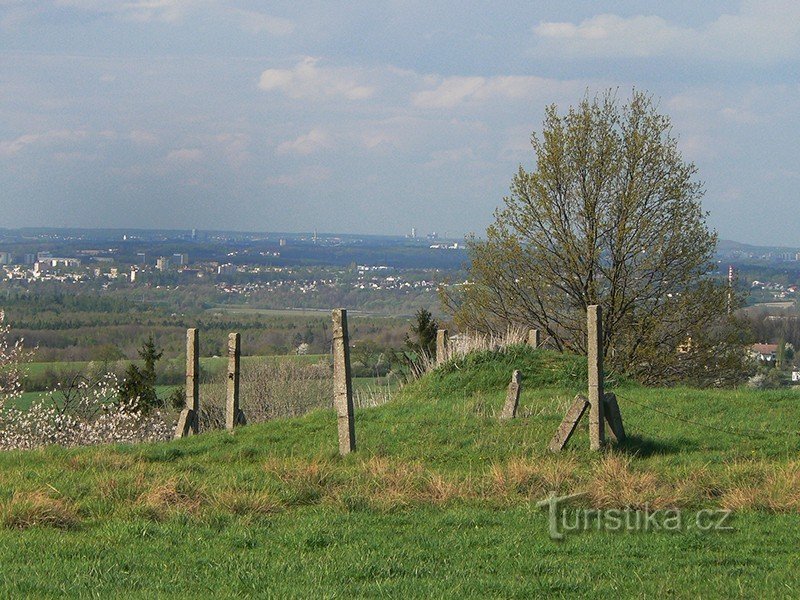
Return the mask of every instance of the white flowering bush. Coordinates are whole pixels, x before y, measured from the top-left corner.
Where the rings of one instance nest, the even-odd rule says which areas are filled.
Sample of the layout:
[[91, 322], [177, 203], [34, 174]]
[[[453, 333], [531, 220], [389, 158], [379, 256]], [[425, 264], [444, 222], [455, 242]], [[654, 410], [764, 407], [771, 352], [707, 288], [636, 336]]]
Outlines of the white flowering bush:
[[0, 309], [0, 408], [8, 401], [20, 397], [23, 391], [22, 382], [24, 374], [23, 365], [30, 360], [32, 353], [25, 350], [22, 338], [11, 343], [11, 327], [5, 320], [5, 312]]
[[0, 408], [0, 450], [31, 449], [49, 445], [58, 445], [67, 447], [113, 443], [131, 443], [169, 440], [172, 429], [159, 411], [143, 412], [135, 401], [120, 402], [118, 395], [119, 383], [114, 373], [107, 373], [98, 377], [76, 376], [65, 385], [61, 385], [41, 400], [24, 409], [11, 405]]

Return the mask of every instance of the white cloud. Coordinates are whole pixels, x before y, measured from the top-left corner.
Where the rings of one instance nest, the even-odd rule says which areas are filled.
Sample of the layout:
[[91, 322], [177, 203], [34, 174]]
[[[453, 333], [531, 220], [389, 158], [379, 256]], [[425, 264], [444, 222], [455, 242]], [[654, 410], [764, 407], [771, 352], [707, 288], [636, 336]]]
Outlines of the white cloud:
[[171, 151], [167, 156], [166, 159], [171, 162], [184, 163], [195, 162], [199, 160], [203, 157], [203, 151], [197, 148], [182, 148]]
[[294, 154], [306, 156], [318, 151], [333, 147], [332, 139], [326, 131], [319, 129], [313, 129], [306, 134], [302, 135], [295, 139], [281, 143], [276, 149], [276, 154]]
[[692, 32], [671, 25], [661, 17], [653, 16], [638, 16], [626, 18], [610, 14], [602, 14], [583, 21], [577, 25], [569, 22], [543, 22], [534, 28], [534, 32], [542, 38], [553, 40], [562, 40], [568, 42], [567, 50], [571, 53], [593, 53], [608, 56], [626, 56], [630, 55], [644, 57], [662, 53], [689, 36]]
[[25, 134], [13, 139], [0, 141], [0, 156], [13, 156], [18, 154], [25, 149], [30, 146], [42, 145], [46, 146], [59, 145], [67, 143], [71, 144], [88, 138], [88, 132], [81, 130], [52, 130], [47, 132]]
[[249, 150], [250, 136], [243, 133], [222, 133], [212, 137], [212, 141], [219, 145], [223, 154], [231, 167], [235, 169], [241, 169], [251, 158], [251, 154]]
[[319, 59], [311, 57], [306, 57], [291, 69], [268, 69], [262, 72], [259, 82], [259, 88], [266, 91], [280, 91], [292, 98], [344, 97], [349, 100], [361, 100], [369, 98], [374, 95], [376, 88], [358, 81], [360, 74], [356, 69], [346, 68], [322, 67], [318, 66]]
[[600, 14], [580, 22], [541, 22], [532, 29], [539, 40], [538, 52], [585, 57], [640, 57], [663, 56], [689, 59], [735, 60], [758, 63], [800, 57], [800, 4], [793, 0], [745, 0], [736, 14], [724, 14], [703, 28], [691, 28], [678, 26], [659, 16], [641, 15], [627, 17], [611, 14]]
[[79, 9], [84, 11], [117, 16], [123, 19], [138, 22], [144, 22], [157, 21], [171, 23], [179, 21], [186, 15], [188, 11], [201, 5], [207, 5], [207, 0], [56, 0], [56, 5]]
[[491, 100], [520, 100], [538, 97], [551, 97], [572, 94], [583, 88], [585, 84], [572, 81], [561, 81], [531, 76], [464, 77], [460, 75], [444, 78], [434, 89], [417, 92], [413, 97], [414, 105], [425, 108], [452, 108], [465, 103], [481, 104]]
[[430, 158], [424, 165], [425, 167], [434, 168], [456, 164], [462, 164], [468, 162], [475, 162], [477, 158], [473, 147], [469, 146], [464, 147], [441, 150], [431, 153]]
[[307, 167], [295, 173], [283, 174], [268, 177], [265, 181], [266, 185], [270, 187], [301, 187], [305, 185], [318, 183], [329, 179], [333, 171], [329, 168], [316, 165]]
[[129, 135], [129, 139], [135, 144], [144, 146], [157, 144], [159, 142], [159, 138], [154, 134], [148, 131], [142, 130], [132, 130]]

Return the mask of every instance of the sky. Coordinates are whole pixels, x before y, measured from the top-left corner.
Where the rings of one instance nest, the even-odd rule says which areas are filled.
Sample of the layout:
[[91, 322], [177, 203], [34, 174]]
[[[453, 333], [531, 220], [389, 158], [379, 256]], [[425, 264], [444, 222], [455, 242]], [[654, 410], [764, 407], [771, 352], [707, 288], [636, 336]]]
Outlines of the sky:
[[520, 165], [534, 168], [530, 134], [541, 129], [545, 106], [555, 103], [563, 110], [585, 97], [612, 88], [625, 100], [633, 88], [651, 93], [672, 121], [684, 159], [695, 163], [706, 189], [703, 205], [720, 237], [755, 244], [800, 246], [800, 157], [800, 3], [795, 0], [731, 1], [579, 1], [549, 2], [403, 1], [255, 2], [243, 0], [0, 0], [0, 227], [48, 226], [178, 228], [394, 234], [437, 232], [452, 238], [485, 231]]

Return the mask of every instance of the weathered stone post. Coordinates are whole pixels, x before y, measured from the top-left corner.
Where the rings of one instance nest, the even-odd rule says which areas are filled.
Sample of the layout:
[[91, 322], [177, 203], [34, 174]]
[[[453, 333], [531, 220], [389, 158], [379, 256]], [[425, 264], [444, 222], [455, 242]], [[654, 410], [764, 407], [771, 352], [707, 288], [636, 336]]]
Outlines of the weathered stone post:
[[240, 408], [240, 367], [241, 345], [241, 337], [239, 333], [230, 333], [228, 340], [228, 362], [227, 385], [226, 410], [226, 429], [232, 431], [236, 426], [245, 424], [246, 420], [243, 412]]
[[528, 333], [528, 344], [531, 348], [536, 349], [540, 346], [540, 331], [537, 329], [530, 329]]
[[333, 325], [332, 339], [333, 343], [334, 383], [334, 404], [336, 408], [338, 423], [339, 451], [341, 455], [345, 455], [356, 449], [356, 442], [354, 420], [354, 413], [349, 348], [349, 340], [347, 322], [347, 314], [345, 309], [336, 309], [332, 311]]
[[447, 360], [449, 337], [447, 329], [437, 329], [436, 348], [436, 363], [441, 364]]
[[503, 408], [499, 417], [502, 420], [515, 419], [518, 406], [519, 399], [521, 391], [521, 375], [519, 370], [514, 370], [511, 379], [511, 381], [507, 389], [507, 397]]
[[604, 403], [603, 374], [603, 348], [602, 313], [600, 305], [590, 305], [587, 309], [587, 322], [588, 342], [587, 346], [588, 364], [588, 391], [590, 407], [589, 427], [590, 443], [590, 450], [599, 450], [605, 442]]
[[193, 434], [197, 434], [199, 430], [199, 337], [197, 328], [191, 328], [187, 330], [186, 363], [185, 408], [180, 412], [174, 438], [178, 439]]

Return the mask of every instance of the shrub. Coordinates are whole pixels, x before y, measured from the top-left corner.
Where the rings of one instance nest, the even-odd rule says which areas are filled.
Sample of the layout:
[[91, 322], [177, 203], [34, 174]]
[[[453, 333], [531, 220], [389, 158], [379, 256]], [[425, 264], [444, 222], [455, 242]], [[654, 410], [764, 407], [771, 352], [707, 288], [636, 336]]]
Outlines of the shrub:
[[31, 449], [49, 445], [59, 445], [68, 447], [112, 443], [130, 443], [168, 440], [172, 430], [158, 410], [145, 414], [138, 405], [137, 400], [121, 401], [117, 395], [118, 381], [115, 375], [108, 373], [98, 378], [76, 376], [67, 384], [50, 393], [47, 398], [35, 403], [27, 410], [8, 405], [0, 409], [0, 450]]

